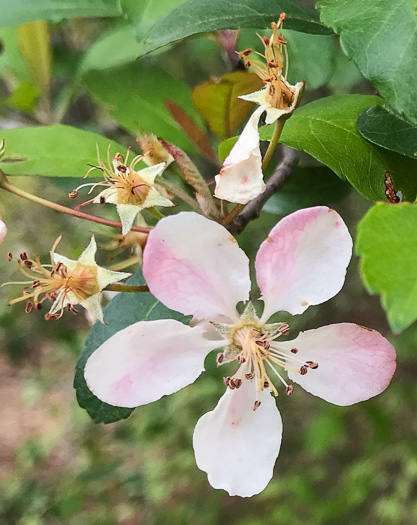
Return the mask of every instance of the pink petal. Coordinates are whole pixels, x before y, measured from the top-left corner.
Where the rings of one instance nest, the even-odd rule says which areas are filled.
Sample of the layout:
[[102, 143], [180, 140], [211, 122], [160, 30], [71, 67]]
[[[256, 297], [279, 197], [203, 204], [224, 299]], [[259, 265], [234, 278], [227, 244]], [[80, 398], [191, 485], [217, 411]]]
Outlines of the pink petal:
[[150, 233], [144, 252], [143, 263], [143, 274], [152, 293], [169, 308], [179, 311], [186, 315], [192, 314], [198, 318], [205, 318], [220, 315], [236, 318], [236, 303], [248, 300], [250, 287], [249, 268], [248, 258], [228, 231], [221, 225], [193, 212], [183, 212], [176, 215], [162, 219]]
[[230, 202], [245, 204], [257, 196], [264, 191], [265, 187], [262, 170], [262, 159], [259, 144], [259, 137], [258, 126], [260, 117], [266, 108], [260, 107], [253, 113], [238, 140], [225, 160], [219, 175], [215, 177], [216, 182], [215, 195], [217, 198], [226, 200]]
[[301, 375], [289, 370], [288, 375], [291, 380], [301, 385], [305, 390], [330, 402], [337, 405], [345, 406], [366, 400], [381, 393], [390, 383], [396, 368], [396, 355], [393, 347], [382, 335], [375, 331], [355, 324], [347, 323], [330, 325], [300, 333], [295, 340], [279, 344], [290, 348], [297, 348], [299, 352], [295, 355], [302, 360], [318, 363], [318, 369], [309, 369], [306, 375]]
[[249, 497], [259, 493], [266, 487], [273, 475], [273, 468], [280, 449], [282, 430], [281, 418], [273, 398], [268, 391], [258, 392], [261, 404], [257, 410], [253, 410], [256, 393], [255, 383], [244, 379], [241, 388], [234, 390], [227, 389], [214, 410], [202, 416], [198, 422], [194, 431], [193, 442], [197, 464], [200, 469], [208, 473], [208, 482], [216, 489], [224, 489], [232, 496]]
[[3, 242], [6, 237], [7, 233], [7, 229], [6, 224], [5, 224], [0, 215], [0, 244]]
[[262, 244], [258, 252], [255, 263], [258, 282], [265, 305], [263, 320], [267, 320], [275, 311], [284, 310], [292, 314], [299, 314], [306, 310], [309, 305], [316, 305], [326, 301], [338, 293], [343, 285], [352, 250], [352, 239], [344, 222], [336, 212], [324, 206], [319, 206], [300, 210], [285, 217], [272, 229], [268, 237]]
[[85, 377], [88, 387], [99, 399], [114, 406], [135, 407], [158, 400], [164, 395], [169, 395], [194, 382], [204, 369], [204, 359], [209, 352], [219, 346], [219, 342], [207, 340], [204, 336], [204, 329], [199, 326], [192, 328], [174, 320], [159, 320], [150, 322], [142, 321], [134, 324], [116, 333], [101, 345], [86, 362]]

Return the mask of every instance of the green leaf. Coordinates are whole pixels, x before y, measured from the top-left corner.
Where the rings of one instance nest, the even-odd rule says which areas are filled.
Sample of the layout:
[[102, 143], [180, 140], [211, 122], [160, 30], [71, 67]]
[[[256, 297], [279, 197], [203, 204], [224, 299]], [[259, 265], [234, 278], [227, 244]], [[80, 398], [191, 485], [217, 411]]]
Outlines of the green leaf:
[[285, 31], [284, 36], [288, 42], [287, 47], [289, 59], [289, 66], [288, 79], [290, 83], [294, 84], [302, 80], [306, 81], [306, 90], [314, 90], [327, 83], [331, 76], [335, 66], [335, 50], [333, 37], [325, 35], [314, 35], [293, 31]]
[[[373, 145], [361, 137], [356, 128], [356, 120], [360, 113], [371, 106], [384, 103], [379, 97], [359, 95], [342, 95], [323, 98], [297, 109], [284, 126], [280, 141], [289, 147], [306, 152], [330, 168], [343, 180], [347, 180], [365, 197], [370, 200], [386, 200], [384, 180], [384, 173], [389, 170], [397, 191], [401, 190], [406, 200], [415, 201], [417, 193], [417, 164], [407, 157], [386, 150]], [[260, 130], [261, 140], [271, 140], [272, 125]]]
[[240, 95], [243, 95], [257, 91], [263, 87], [263, 82], [256, 74], [239, 71], [226, 74], [218, 80], [210, 80], [195, 87], [192, 93], [193, 102], [197, 110], [202, 117], [208, 124], [210, 128], [221, 140], [232, 136], [236, 131], [252, 110], [253, 103], [236, 98]]
[[268, 200], [262, 211], [284, 216], [296, 211], [301, 208], [322, 205], [327, 205], [345, 198], [349, 193], [351, 189], [350, 185], [342, 181], [328, 168], [314, 166], [316, 167], [299, 167], [294, 170], [288, 182], [275, 194]]
[[69, 19], [83, 17], [113, 17], [120, 16], [121, 12], [117, 0], [67, 0], [63, 1], [51, 0], [14, 0], [12, 1], [2, 1], [0, 8], [0, 27], [20, 25], [27, 22], [42, 20], [46, 20], [57, 22], [63, 19]]
[[135, 135], [142, 132], [151, 132], [169, 142], [173, 143], [183, 149], [196, 151], [196, 149], [182, 131], [181, 127], [170, 114], [165, 105], [164, 100], [171, 100], [186, 110], [188, 114], [200, 123], [198, 115], [192, 105], [190, 88], [185, 82], [172, 76], [156, 66], [142, 62], [107, 71], [91, 71], [83, 77], [87, 88], [94, 98], [106, 106], [112, 118], [121, 126]]
[[384, 107], [376, 106], [368, 109], [361, 113], [356, 122], [358, 131], [364, 138], [377, 145], [382, 147], [410, 157], [417, 160], [417, 128]]
[[348, 57], [353, 59], [364, 77], [370, 80], [382, 96], [394, 110], [412, 122], [417, 124], [417, 105], [415, 101], [415, 87], [417, 83], [417, 9], [415, 0], [382, 0], [367, 2], [360, 0], [321, 0], [318, 5], [321, 10], [321, 21], [339, 33], [343, 50]]
[[379, 204], [373, 207], [365, 216], [359, 224], [356, 248], [357, 253], [361, 255], [360, 268], [362, 278], [366, 287], [370, 293], [381, 295], [382, 304], [387, 313], [389, 322], [394, 332], [400, 332], [412, 324], [417, 318], [417, 206], [407, 203], [395, 204], [397, 205]]
[[235, 136], [237, 137], [232, 137], [222, 141], [219, 145], [218, 150], [218, 154], [221, 162], [223, 163], [226, 158], [237, 141], [239, 137]]
[[153, 24], [163, 17], [173, 9], [184, 2], [184, 0], [139, 0], [120, 0], [120, 6], [124, 16], [128, 19], [130, 24], [135, 27], [135, 32], [138, 39], [144, 38], [148, 33]]
[[38, 21], [25, 24], [18, 27], [18, 32], [19, 46], [28, 66], [31, 76], [33, 84], [37, 87], [40, 93], [44, 92], [48, 89], [51, 78], [52, 68], [52, 53], [51, 49], [49, 28], [47, 23], [43, 21]]
[[277, 20], [281, 11], [286, 13], [285, 28], [315, 34], [330, 34], [331, 30], [320, 23], [318, 13], [313, 9], [302, 6], [293, 0], [230, 0], [226, 2], [222, 0], [188, 0], [175, 8], [163, 18], [157, 21], [149, 33], [147, 40], [149, 44], [145, 51], [147, 53], [195, 34], [210, 32], [223, 29], [262, 28], [270, 27], [270, 23]]
[[[149, 293], [120, 293], [110, 301], [104, 310], [104, 318], [107, 326], [97, 321], [88, 335], [84, 349], [76, 367], [74, 382], [78, 402], [82, 408], [86, 409], [91, 418], [97, 423], [111, 423], [128, 417], [133, 410], [109, 405], [99, 400], [88, 388], [84, 378], [84, 368], [89, 357], [95, 350], [115, 333], [139, 321], [149, 321], [161, 319], [174, 319], [186, 323], [190, 318], [168, 309], [153, 296]], [[142, 273], [138, 272], [135, 276], [128, 280], [126, 284], [137, 285], [144, 284]]]
[[100, 135], [64, 125], [30, 127], [4, 130], [0, 131], [0, 141], [4, 138], [6, 142], [6, 155], [0, 164], [1, 169], [8, 175], [38, 175], [54, 177], [83, 177], [91, 165], [97, 164], [97, 145], [98, 145], [101, 157], [106, 160], [109, 144], [111, 155], [125, 151], [124, 147]]

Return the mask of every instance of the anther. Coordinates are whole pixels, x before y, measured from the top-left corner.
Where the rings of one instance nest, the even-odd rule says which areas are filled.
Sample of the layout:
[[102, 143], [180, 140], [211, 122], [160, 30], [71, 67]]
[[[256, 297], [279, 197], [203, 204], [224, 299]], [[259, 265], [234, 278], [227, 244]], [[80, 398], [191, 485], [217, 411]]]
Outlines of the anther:
[[264, 389], [269, 388], [269, 383], [268, 381], [264, 381], [263, 387]]
[[20, 255], [21, 262], [22, 261], [28, 260], [28, 256], [27, 256], [26, 252], [22, 252]]
[[293, 393], [294, 389], [294, 386], [292, 385], [288, 385], [286, 388], [286, 392], [287, 396], [289, 396]]
[[35, 309], [37, 310], [41, 310], [43, 307], [42, 303], [40, 302], [35, 302]]
[[279, 64], [277, 62], [273, 61], [269, 61], [268, 63], [268, 67], [271, 68], [275, 68], [279, 67]]
[[105, 204], [106, 202], [105, 198], [104, 196], [100, 196], [100, 204]]
[[291, 351], [292, 353], [297, 354], [298, 353], [298, 349], [296, 348], [292, 348]]
[[303, 375], [305, 375], [307, 372], [307, 368], [304, 364], [303, 366], [301, 366], [300, 370], [300, 374]]
[[256, 411], [259, 407], [261, 404], [262, 403], [258, 400], [257, 400], [254, 402], [253, 411]]
[[252, 373], [246, 373], [245, 376], [246, 379], [251, 380], [254, 378], [254, 374]]
[[252, 53], [252, 49], [250, 48], [248, 48], [243, 51], [241, 53], [242, 56], [248, 56]]
[[236, 389], [240, 388], [242, 384], [242, 380], [240, 378], [236, 378], [238, 379], [233, 380], [234, 385]]
[[287, 41], [280, 35], [279, 34], [277, 38], [279, 43], [284, 45], [287, 44]]
[[230, 376], [226, 376], [228, 377], [223, 377], [223, 382], [226, 386], [230, 386], [229, 385], [231, 378]]
[[286, 18], [286, 14], [287, 13], [283, 12], [280, 14], [279, 21], [283, 22]]
[[241, 364], [242, 364], [246, 362], [246, 358], [244, 356], [240, 355], [237, 358], [238, 362]]
[[11, 252], [8, 252], [6, 255], [7, 260], [10, 262], [12, 261], [13, 257]]
[[127, 171], [127, 167], [125, 165], [121, 164], [117, 167], [117, 170], [123, 173], [126, 173]]
[[282, 335], [288, 335], [290, 328], [289, 324], [285, 323], [281, 325], [278, 330]]
[[69, 194], [69, 198], [76, 198], [79, 194], [80, 193], [76, 190], [74, 190], [70, 193]]
[[247, 68], [251, 67], [251, 61], [247, 60], [249, 61], [246, 61], [244, 65], [245, 65], [246, 69]]
[[216, 362], [219, 364], [221, 364], [223, 362], [224, 358], [224, 354], [222, 353], [218, 353], [216, 358]]
[[34, 280], [32, 284], [32, 288], [36, 288], [36, 287], [40, 286], [40, 281], [38, 280]]
[[26, 304], [25, 311], [28, 315], [29, 314], [33, 311], [34, 306], [32, 302], [30, 301], [29, 300]]
[[269, 37], [265, 36], [264, 35], [263, 40], [264, 43], [267, 47], [270, 43], [270, 41]]
[[26, 261], [23, 261], [24, 266], [29, 269], [31, 269], [33, 266], [33, 262], [29, 260], [24, 260]]
[[318, 363], [317, 363], [310, 361], [306, 361], [306, 365], [308, 365], [308, 368], [315, 369], [319, 368], [318, 367]]

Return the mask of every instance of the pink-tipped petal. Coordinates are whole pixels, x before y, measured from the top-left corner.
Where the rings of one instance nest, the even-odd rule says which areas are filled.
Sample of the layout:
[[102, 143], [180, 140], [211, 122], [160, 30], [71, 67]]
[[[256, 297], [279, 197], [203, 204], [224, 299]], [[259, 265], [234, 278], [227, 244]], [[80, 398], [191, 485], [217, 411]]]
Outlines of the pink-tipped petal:
[[89, 358], [85, 367], [85, 379], [90, 390], [101, 400], [111, 405], [126, 407], [135, 407], [155, 401], [165, 395], [169, 395], [194, 382], [204, 369], [204, 357], [212, 350], [218, 347], [218, 343], [207, 340], [204, 336], [204, 329], [199, 326], [192, 328], [174, 320], [159, 320], [150, 322], [142, 321], [134, 324], [116, 333], [101, 345]]
[[200, 319], [221, 315], [236, 319], [236, 303], [248, 300], [250, 287], [249, 268], [248, 258], [228, 231], [221, 225], [193, 212], [184, 212], [162, 219], [149, 235], [143, 258], [143, 274], [153, 295], [170, 308], [186, 315], [191, 314]]
[[305, 390], [330, 402], [337, 405], [345, 406], [366, 400], [381, 393], [389, 384], [396, 369], [396, 355], [393, 346], [378, 332], [355, 324], [347, 323], [330, 325], [300, 333], [296, 339], [281, 344], [289, 349], [294, 348], [298, 349], [297, 358], [307, 361], [312, 361], [318, 364], [318, 369], [309, 369], [304, 376], [289, 370], [288, 375], [291, 380], [301, 385]]
[[215, 195], [217, 198], [226, 200], [230, 202], [245, 204], [254, 198], [264, 191], [265, 187], [262, 170], [262, 159], [259, 144], [259, 137], [258, 126], [260, 117], [264, 110], [261, 106], [253, 113], [238, 140], [225, 160], [219, 175], [215, 177], [216, 182]]
[[257, 279], [265, 304], [264, 321], [276, 311], [284, 310], [294, 315], [304, 312], [309, 306], [323, 303], [338, 293], [342, 287], [352, 252], [352, 239], [345, 224], [337, 212], [324, 206], [319, 206], [300, 210], [285, 217], [272, 229], [268, 237], [262, 244], [258, 252], [255, 263]]
[[256, 393], [256, 388], [254, 382], [243, 379], [242, 387], [233, 391], [228, 388], [213, 411], [207, 413], [200, 418], [194, 431], [193, 442], [197, 466], [208, 474], [208, 481], [215, 489], [224, 489], [232, 496], [249, 497], [259, 493], [266, 487], [273, 475], [273, 468], [280, 449], [282, 430], [282, 421], [273, 398], [268, 391], [259, 391], [259, 400], [261, 404], [255, 411], [253, 410]]

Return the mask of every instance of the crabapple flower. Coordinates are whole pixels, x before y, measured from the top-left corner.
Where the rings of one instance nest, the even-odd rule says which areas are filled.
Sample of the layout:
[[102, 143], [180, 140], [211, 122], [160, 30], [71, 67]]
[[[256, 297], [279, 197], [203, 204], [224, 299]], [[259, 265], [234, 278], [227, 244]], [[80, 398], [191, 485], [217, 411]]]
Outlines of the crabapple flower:
[[112, 167], [108, 161], [108, 168], [99, 158], [99, 165], [90, 169], [86, 176], [94, 169], [101, 169], [105, 180], [101, 182], [84, 184], [75, 189], [70, 195], [75, 198], [78, 194], [78, 190], [84, 187], [91, 186], [90, 192], [96, 188], [105, 186], [106, 188], [94, 198], [83, 204], [96, 203], [104, 204], [108, 203], [115, 204], [122, 224], [122, 234], [126, 235], [130, 230], [137, 215], [143, 209], [158, 206], [173, 206], [173, 203], [155, 188], [155, 178], [163, 172], [168, 163], [164, 162], [136, 171], [135, 166], [142, 159], [141, 155], [136, 156], [129, 165], [127, 165], [128, 155], [124, 158], [122, 154], [118, 153], [112, 160]]
[[5, 224], [0, 215], [0, 244], [3, 242], [7, 234], [7, 229], [6, 224]]
[[263, 316], [259, 317], [249, 301], [241, 314], [235, 306], [250, 299], [249, 259], [224, 227], [199, 215], [185, 212], [162, 219], [150, 234], [144, 254], [143, 272], [151, 292], [168, 307], [203, 320], [191, 327], [174, 320], [140, 321], [115, 334], [95, 351], [86, 363], [85, 377], [90, 390], [101, 400], [116, 406], [133, 407], [152, 402], [193, 382], [203, 370], [205, 354], [216, 348], [224, 349], [217, 355], [217, 364], [235, 363], [237, 370], [223, 379], [227, 390], [215, 408], [200, 418], [194, 432], [193, 443], [198, 467], [207, 473], [210, 484], [233, 495], [248, 497], [261, 492], [271, 479], [281, 443], [282, 422], [273, 397], [282, 383], [288, 396], [295, 389], [283, 376], [288, 371], [289, 378], [313, 394], [337, 405], [349, 405], [377, 395], [387, 387], [395, 370], [395, 352], [391, 344], [376, 331], [349, 323], [335, 324], [300, 333], [295, 340], [281, 342], [281, 337], [288, 334], [289, 323], [269, 322], [271, 315], [282, 310], [298, 314], [333, 297], [342, 287], [352, 250], [352, 240], [345, 224], [335, 211], [323, 206], [300, 210], [281, 220], [272, 230], [258, 251], [255, 268], [264, 306]]
[[[45, 320], [59, 319], [66, 310], [77, 313], [75, 306], [79, 304], [85, 308], [93, 316], [104, 323], [101, 305], [101, 292], [107, 286], [130, 276], [132, 274], [112, 271], [98, 266], [95, 261], [95, 255], [97, 248], [94, 236], [93, 235], [88, 246], [77, 260], [72, 260], [55, 252], [56, 247], [62, 237], [58, 238], [51, 250], [51, 265], [42, 265], [38, 256], [31, 260], [26, 253], [22, 253], [18, 261], [19, 269], [29, 280], [22, 296], [11, 301], [9, 305], [26, 300], [26, 312], [31, 313], [33, 309], [40, 310], [43, 306], [43, 302], [47, 299], [52, 302], [51, 310], [45, 316]], [[27, 284], [25, 283], [5, 283], [9, 284]]]
[[264, 55], [259, 55], [266, 60], [266, 65], [258, 59], [251, 59], [252, 49], [247, 49], [239, 54], [244, 59], [246, 67], [251, 67], [266, 85], [260, 91], [237, 97], [244, 100], [257, 103], [260, 107], [252, 114], [241, 135], [224, 162], [220, 174], [215, 176], [216, 183], [215, 196], [230, 202], [245, 204], [262, 193], [265, 189], [262, 170], [262, 161], [259, 143], [259, 135], [258, 128], [261, 115], [266, 111], [265, 124], [271, 124], [280, 118], [288, 118], [299, 104], [304, 86], [304, 82], [300, 82], [293, 86], [287, 82], [288, 58], [287, 56], [285, 74], [283, 77], [284, 62], [283, 49], [286, 55], [286, 42], [282, 35], [282, 23], [286, 16], [283, 12], [277, 25], [274, 21], [271, 25], [273, 32], [271, 38], [265, 37], [261, 39], [265, 48]]

